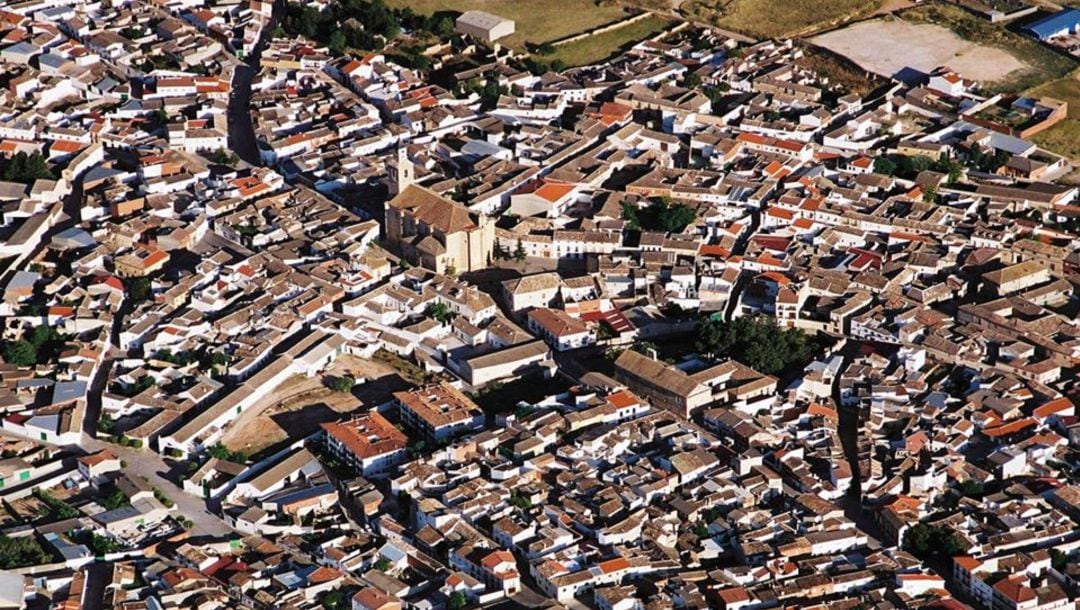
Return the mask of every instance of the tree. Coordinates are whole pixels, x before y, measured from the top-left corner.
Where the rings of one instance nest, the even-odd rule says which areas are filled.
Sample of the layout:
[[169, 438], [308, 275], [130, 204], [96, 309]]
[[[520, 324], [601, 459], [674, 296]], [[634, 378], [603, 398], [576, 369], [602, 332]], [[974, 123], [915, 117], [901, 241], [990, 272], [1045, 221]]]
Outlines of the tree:
[[931, 203], [936, 201], [937, 195], [937, 189], [936, 185], [928, 184], [923, 192], [922, 198], [923, 202], [927, 203]]
[[441, 323], [446, 324], [453, 320], [455, 313], [442, 301], [430, 304], [425, 310], [425, 314]]
[[968, 479], [961, 483], [958, 488], [961, 493], [965, 496], [974, 498], [981, 497], [985, 492], [984, 485], [979, 481], [972, 479]]
[[108, 510], [115, 510], [115, 509], [130, 505], [129, 498], [119, 488], [114, 488], [102, 501], [101, 505]]
[[215, 351], [212, 355], [210, 361], [212, 366], [219, 367], [227, 366], [230, 362], [230, 358], [228, 354], [222, 351]]
[[49, 554], [45, 552], [34, 537], [28, 536], [10, 537], [0, 534], [0, 569], [11, 569], [46, 563], [50, 558]]
[[514, 257], [515, 261], [520, 262], [524, 262], [526, 259], [526, 252], [522, 242], [519, 238], [514, 253]]
[[151, 283], [149, 278], [145, 277], [139, 277], [131, 281], [128, 286], [128, 296], [132, 301], [137, 303], [147, 300], [151, 294]]
[[639, 230], [641, 227], [639, 208], [631, 202], [624, 201], [620, 203], [621, 211], [620, 217], [627, 222], [627, 227], [632, 230]]
[[327, 610], [337, 610], [349, 607], [347, 598], [344, 592], [340, 589], [333, 589], [325, 594], [322, 599], [321, 602], [322, 607]]
[[455, 34], [455, 26], [454, 21], [449, 17], [443, 16], [439, 18], [431, 29], [440, 39], [451, 39]]
[[54, 179], [55, 177], [42, 154], [36, 151], [30, 154], [20, 151], [12, 156], [3, 163], [0, 173], [4, 180], [28, 184], [38, 179]]
[[684, 78], [683, 86], [689, 89], [695, 89], [699, 87], [702, 83], [702, 79], [700, 75], [695, 72], [691, 72]]
[[710, 357], [720, 358], [727, 357], [736, 358], [759, 372], [771, 375], [780, 373], [790, 366], [807, 361], [813, 353], [813, 344], [800, 329], [780, 329], [773, 318], [754, 316], [737, 318], [729, 323], [716, 318], [710, 318], [701, 322], [698, 327], [697, 350]]
[[450, 610], [461, 610], [466, 607], [468, 601], [464, 594], [460, 591], [454, 591], [450, 596], [447, 603], [447, 608]]
[[118, 542], [111, 538], [94, 533], [91, 537], [88, 546], [93, 553], [98, 557], [106, 555], [110, 553], [114, 553], [120, 550], [120, 546]]
[[1069, 560], [1068, 555], [1058, 549], [1054, 548], [1055, 549], [1050, 549], [1051, 565], [1053, 568], [1059, 571], [1063, 571], [1067, 567]]
[[884, 156], [880, 156], [874, 159], [873, 170], [876, 173], [891, 176], [897, 172], [897, 164]]
[[232, 153], [223, 148], [219, 148], [211, 154], [210, 158], [213, 162], [224, 165], [235, 165], [239, 160], [238, 156], [234, 153]]
[[373, 569], [381, 572], [385, 572], [390, 569], [391, 565], [390, 561], [385, 558], [379, 558], [373, 565]]
[[221, 443], [217, 443], [208, 449], [208, 453], [211, 458], [214, 458], [244, 464], [247, 460], [247, 456], [244, 452], [230, 450]]
[[967, 552], [968, 546], [962, 537], [946, 527], [932, 525], [924, 523], [918, 523], [907, 530], [904, 539], [904, 545], [916, 555], [921, 557], [934, 556], [954, 557]]
[[115, 429], [115, 421], [107, 414], [102, 414], [98, 421], [97, 427], [99, 431], [110, 436]]
[[664, 208], [660, 210], [658, 216], [660, 225], [665, 231], [673, 233], [678, 233], [682, 231], [696, 219], [696, 212], [691, 208], [683, 204], [671, 205], [665, 204]]
[[329, 49], [336, 52], [340, 52], [345, 49], [347, 42], [344, 32], [340, 30], [335, 30], [330, 36], [327, 45]]
[[549, 42], [544, 43], [539, 45], [536, 50], [537, 54], [546, 56], [554, 54], [555, 50], [554, 45]]
[[66, 502], [55, 497], [43, 490], [37, 490], [34, 494], [37, 499], [44, 505], [44, 509], [39, 516], [49, 521], [55, 521], [76, 518], [80, 513], [76, 509]]
[[328, 383], [329, 387], [333, 390], [340, 393], [350, 393], [356, 384], [356, 382], [354, 378], [350, 376], [338, 376], [330, 379]]
[[4, 348], [4, 359], [7, 363], [22, 367], [27, 367], [34, 366], [37, 362], [37, 351], [32, 344], [24, 340], [5, 343]]

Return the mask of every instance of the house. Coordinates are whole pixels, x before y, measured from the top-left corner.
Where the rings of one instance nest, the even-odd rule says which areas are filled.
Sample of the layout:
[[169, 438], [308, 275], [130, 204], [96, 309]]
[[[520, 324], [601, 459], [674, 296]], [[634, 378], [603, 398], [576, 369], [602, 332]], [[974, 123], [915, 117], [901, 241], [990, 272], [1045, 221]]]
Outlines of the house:
[[982, 277], [989, 287], [998, 296], [1006, 296], [1043, 283], [1050, 281], [1051, 277], [1050, 270], [1045, 264], [1035, 261], [1029, 260], [996, 270], [984, 273]]
[[406, 392], [395, 392], [394, 396], [401, 414], [401, 421], [407, 426], [419, 432], [429, 441], [442, 442], [472, 431], [481, 430], [485, 423], [484, 413], [472, 400], [448, 382], [443, 382]]
[[928, 89], [954, 97], [958, 97], [963, 95], [976, 84], [972, 81], [966, 80], [961, 77], [955, 72], [945, 67], [941, 67], [931, 73], [927, 87]]
[[373, 587], [365, 587], [357, 592], [352, 599], [352, 610], [401, 610], [402, 606], [401, 601], [396, 597]]
[[532, 308], [550, 307], [560, 292], [562, 282], [558, 273], [550, 272], [524, 276], [519, 278], [503, 281], [502, 290], [506, 303], [512, 311], [517, 312]]
[[410, 263], [441, 274], [453, 274], [480, 270], [487, 267], [493, 253], [495, 240], [495, 225], [493, 219], [472, 213], [464, 206], [420, 186], [409, 184], [387, 204], [385, 223], [389, 247]]
[[558, 351], [564, 351], [596, 344], [596, 335], [592, 328], [584, 322], [571, 316], [564, 311], [555, 309], [539, 308], [527, 312], [527, 327], [533, 332], [540, 335], [550, 345]]
[[458, 17], [455, 24], [455, 31], [460, 34], [470, 36], [487, 42], [491, 42], [513, 34], [515, 30], [515, 22], [483, 11], [469, 10]]
[[19, 573], [6, 570], [0, 570], [0, 610], [20, 610], [26, 607], [26, 598], [29, 591], [27, 577]]
[[530, 181], [518, 189], [515, 193], [510, 196], [510, 212], [522, 217], [535, 216], [544, 216], [550, 218], [558, 218], [574, 200], [577, 189], [576, 185], [545, 178]]
[[648, 399], [655, 405], [687, 417], [695, 410], [713, 403], [744, 402], [775, 392], [777, 381], [775, 377], [764, 375], [732, 359], [691, 374], [677, 367], [655, 359], [632, 350], [625, 350], [615, 362], [615, 380], [626, 384], [631, 391]]
[[477, 387], [496, 380], [520, 376], [550, 360], [551, 354], [550, 349], [544, 341], [534, 340], [515, 345], [499, 350], [470, 357], [461, 362], [458, 373], [471, 385]]
[[109, 449], [104, 449], [93, 454], [77, 458], [77, 466], [78, 470], [83, 477], [89, 481], [94, 482], [102, 480], [112, 473], [119, 473], [121, 470], [121, 462]]
[[375, 410], [343, 422], [326, 423], [322, 425], [325, 435], [328, 450], [364, 477], [372, 478], [386, 475], [391, 468], [407, 459], [407, 437]]
[[318, 461], [307, 449], [301, 448], [280, 460], [255, 476], [238, 484], [228, 496], [228, 501], [238, 503], [242, 499], [257, 499], [284, 488], [291, 483], [301, 478], [308, 479], [322, 471]]

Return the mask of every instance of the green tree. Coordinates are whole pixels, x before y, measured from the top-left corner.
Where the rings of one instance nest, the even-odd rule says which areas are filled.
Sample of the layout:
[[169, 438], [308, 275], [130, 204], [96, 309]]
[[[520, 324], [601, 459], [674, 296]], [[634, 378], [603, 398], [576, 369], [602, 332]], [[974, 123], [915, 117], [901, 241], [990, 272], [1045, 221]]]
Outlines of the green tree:
[[464, 594], [460, 591], [454, 591], [450, 596], [447, 603], [447, 608], [450, 610], [461, 610], [467, 606], [468, 602]]
[[328, 383], [329, 387], [336, 392], [345, 393], [350, 393], [355, 385], [356, 383], [355, 379], [350, 376], [337, 376], [330, 379]]
[[98, 421], [97, 427], [98, 431], [108, 435], [111, 435], [115, 429], [115, 421], [107, 414], [102, 414]]
[[665, 231], [673, 233], [678, 233], [682, 231], [696, 219], [696, 212], [688, 206], [681, 204], [675, 205], [666, 205], [659, 213], [659, 219], [660, 225]]
[[1068, 555], [1055, 548], [1050, 550], [1051, 562], [1051, 566], [1058, 571], [1062, 571], [1068, 566], [1069, 559]]
[[879, 156], [874, 160], [873, 171], [876, 173], [884, 175], [891, 176], [895, 174], [898, 168], [897, 164], [892, 161], [888, 158], [884, 156]]
[[936, 201], [937, 197], [937, 186], [933, 184], [928, 184], [923, 192], [922, 197], [923, 202], [928, 203], [932, 203]]
[[526, 252], [522, 242], [519, 238], [514, 253], [514, 257], [515, 261], [520, 262], [524, 262], [526, 259]]
[[49, 554], [45, 552], [34, 537], [30, 536], [9, 537], [0, 533], [0, 569], [11, 569], [35, 565], [43, 564], [50, 560]]
[[632, 230], [638, 230], [641, 228], [641, 224], [639, 212], [639, 208], [631, 202], [624, 201], [620, 203], [621, 213], [621, 218], [627, 222], [627, 227]]
[[390, 561], [385, 558], [379, 558], [373, 565], [373, 569], [381, 572], [385, 572], [390, 569], [391, 565]]
[[443, 40], [451, 38], [455, 35], [455, 25], [453, 20], [446, 16], [439, 17], [432, 29], [433, 32]]
[[780, 329], [773, 318], [757, 316], [737, 318], [729, 323], [716, 318], [709, 318], [698, 324], [697, 350], [707, 356], [719, 358], [730, 357], [735, 358], [760, 372], [771, 375], [782, 372], [790, 366], [808, 361], [813, 352], [813, 344], [800, 329]]
[[446, 303], [440, 301], [431, 304], [425, 309], [425, 314], [441, 323], [445, 324], [451, 322], [455, 316], [455, 314]]
[[27, 367], [34, 366], [37, 362], [37, 351], [32, 344], [24, 340], [4, 343], [4, 359], [7, 363], [22, 367]]
[[20, 150], [3, 163], [3, 168], [0, 172], [4, 180], [28, 184], [38, 179], [54, 179], [55, 177], [42, 154], [38, 151], [28, 154]]
[[329, 37], [327, 45], [330, 50], [337, 52], [341, 52], [345, 49], [347, 42], [344, 32], [340, 30], [334, 30]]
[[702, 82], [701, 76], [695, 72], [690, 72], [684, 79], [683, 86], [689, 89], [695, 89], [701, 86]]
[[111, 538], [94, 533], [91, 537], [88, 546], [93, 553], [98, 557], [106, 555], [110, 553], [114, 553], [120, 550], [120, 546], [118, 542]]
[[321, 601], [321, 606], [326, 610], [338, 610], [349, 607], [350, 605], [344, 592], [340, 589], [334, 589], [324, 594]]
[[967, 553], [968, 546], [961, 536], [943, 526], [936, 526], [924, 523], [918, 523], [908, 529], [904, 537], [904, 546], [920, 557], [937, 556], [953, 557]]
[[151, 283], [149, 278], [145, 277], [139, 277], [132, 280], [128, 286], [128, 296], [132, 301], [137, 303], [147, 300], [151, 294]]

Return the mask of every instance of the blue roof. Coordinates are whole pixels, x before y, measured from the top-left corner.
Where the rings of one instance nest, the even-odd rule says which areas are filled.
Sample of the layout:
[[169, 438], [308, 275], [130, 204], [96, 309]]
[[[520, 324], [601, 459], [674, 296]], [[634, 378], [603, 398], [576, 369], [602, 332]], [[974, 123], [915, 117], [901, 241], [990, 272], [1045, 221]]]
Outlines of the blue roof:
[[1072, 29], [1080, 25], [1080, 9], [1074, 8], [1066, 8], [1052, 15], [1045, 17], [1030, 24], [1025, 28], [1041, 38], [1045, 38], [1057, 33], [1065, 29]]

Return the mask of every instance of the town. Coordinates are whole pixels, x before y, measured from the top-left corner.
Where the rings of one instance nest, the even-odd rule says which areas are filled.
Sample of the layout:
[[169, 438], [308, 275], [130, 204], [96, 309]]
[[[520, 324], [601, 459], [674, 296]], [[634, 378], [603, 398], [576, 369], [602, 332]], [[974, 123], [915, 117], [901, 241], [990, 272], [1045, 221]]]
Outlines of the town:
[[0, 5], [0, 610], [540, 609], [605, 610], [824, 608], [1051, 610], [1080, 607], [1080, 165], [1080, 9], [1011, 0], [865, 2], [862, 9], [804, 24], [810, 2], [759, 31], [745, 25], [756, 1], [662, 3], [354, 0], [18, 0]]

